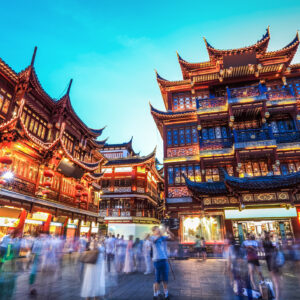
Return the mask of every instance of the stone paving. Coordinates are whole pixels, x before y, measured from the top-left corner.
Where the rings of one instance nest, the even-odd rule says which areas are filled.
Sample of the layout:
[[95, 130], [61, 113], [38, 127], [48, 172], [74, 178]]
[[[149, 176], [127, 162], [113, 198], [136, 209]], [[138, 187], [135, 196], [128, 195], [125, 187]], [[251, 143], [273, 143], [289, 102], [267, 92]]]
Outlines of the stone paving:
[[[205, 262], [198, 261], [193, 259], [182, 261], [171, 261], [176, 278], [170, 274], [170, 283], [169, 287], [171, 299], [178, 300], [222, 300], [235, 299], [228, 281], [225, 271], [225, 260], [220, 260], [210, 259]], [[13, 299], [19, 300], [20, 299], [39, 299], [44, 300], [48, 299], [63, 300], [73, 300], [80, 299], [80, 274], [78, 266], [74, 265], [67, 265], [63, 269], [60, 279], [52, 279], [39, 276], [37, 283], [37, 296], [28, 296], [28, 272], [23, 273], [18, 276], [15, 293]], [[118, 287], [109, 287], [108, 296], [104, 299], [111, 300], [148, 300], [152, 299], [152, 285], [154, 278], [153, 274], [145, 275], [136, 273], [129, 275], [121, 275], [118, 279]], [[283, 275], [283, 295], [282, 300], [293, 300], [300, 299], [300, 289], [299, 284], [300, 280], [294, 274], [292, 270], [293, 266], [291, 263], [287, 263], [284, 268]], [[267, 274], [264, 266], [264, 274]]]

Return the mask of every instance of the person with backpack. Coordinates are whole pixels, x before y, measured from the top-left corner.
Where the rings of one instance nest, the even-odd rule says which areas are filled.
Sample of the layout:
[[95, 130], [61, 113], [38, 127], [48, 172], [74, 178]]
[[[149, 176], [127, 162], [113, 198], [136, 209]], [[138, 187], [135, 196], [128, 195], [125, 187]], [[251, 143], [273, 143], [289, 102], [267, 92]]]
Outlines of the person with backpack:
[[263, 282], [264, 280], [261, 270], [259, 262], [258, 253], [259, 244], [258, 243], [255, 239], [254, 235], [248, 234], [246, 235], [247, 239], [242, 243], [242, 246], [246, 251], [248, 266], [249, 273], [252, 287], [255, 291], [257, 288], [254, 278], [254, 273], [256, 272], [259, 276], [261, 281]]
[[281, 250], [273, 244], [271, 240], [270, 235], [267, 231], [265, 234], [265, 238], [263, 242], [263, 246], [265, 253], [265, 257], [267, 265], [268, 271], [269, 271], [274, 285], [275, 291], [275, 300], [279, 300], [281, 291], [280, 285], [281, 275], [281, 269], [284, 264], [285, 261], [284, 256]]

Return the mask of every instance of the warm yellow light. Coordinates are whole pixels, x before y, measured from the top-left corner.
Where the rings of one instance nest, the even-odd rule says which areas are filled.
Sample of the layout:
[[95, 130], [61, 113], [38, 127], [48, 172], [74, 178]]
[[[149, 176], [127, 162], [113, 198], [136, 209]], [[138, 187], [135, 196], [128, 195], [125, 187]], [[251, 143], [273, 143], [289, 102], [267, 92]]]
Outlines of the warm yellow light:
[[187, 229], [191, 229], [191, 230], [195, 231], [200, 224], [200, 218], [196, 217], [192, 218], [189, 217], [187, 218], [183, 221], [184, 228], [185, 226]]

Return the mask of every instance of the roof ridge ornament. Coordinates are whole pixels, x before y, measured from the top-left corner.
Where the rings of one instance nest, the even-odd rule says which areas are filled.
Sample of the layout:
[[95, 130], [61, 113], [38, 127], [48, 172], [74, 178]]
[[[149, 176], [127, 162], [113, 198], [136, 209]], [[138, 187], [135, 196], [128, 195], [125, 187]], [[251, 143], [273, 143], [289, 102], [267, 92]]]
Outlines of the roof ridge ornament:
[[35, 60], [37, 49], [37, 45], [36, 47], [35, 45], [34, 50], [31, 61], [30, 66], [33, 67]]
[[66, 95], [69, 95], [70, 91], [72, 85], [73, 79], [70, 79], [70, 80], [67, 90]]

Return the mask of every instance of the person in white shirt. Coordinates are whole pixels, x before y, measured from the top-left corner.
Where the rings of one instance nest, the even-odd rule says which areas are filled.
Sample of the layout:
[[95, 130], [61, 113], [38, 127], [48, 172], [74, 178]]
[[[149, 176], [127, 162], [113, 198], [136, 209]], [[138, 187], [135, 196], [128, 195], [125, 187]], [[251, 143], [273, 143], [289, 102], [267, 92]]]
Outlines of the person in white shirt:
[[150, 240], [149, 236], [147, 236], [144, 241], [143, 246], [143, 254], [144, 256], [146, 269], [144, 275], [147, 275], [152, 273], [152, 267], [151, 254], [152, 244]]
[[109, 233], [109, 238], [107, 239], [105, 244], [106, 248], [107, 262], [107, 269], [109, 273], [111, 270], [111, 264], [113, 263], [115, 255], [116, 245], [116, 240], [114, 235], [110, 234]]

